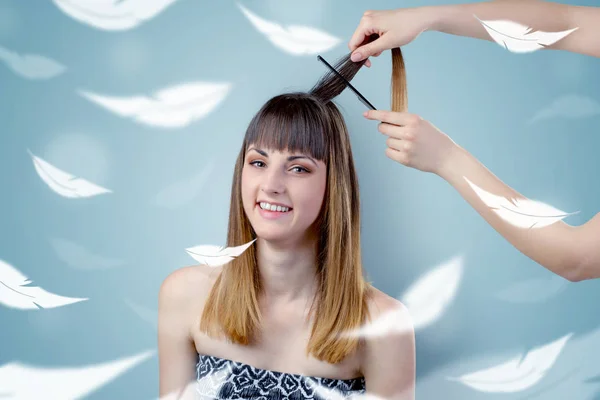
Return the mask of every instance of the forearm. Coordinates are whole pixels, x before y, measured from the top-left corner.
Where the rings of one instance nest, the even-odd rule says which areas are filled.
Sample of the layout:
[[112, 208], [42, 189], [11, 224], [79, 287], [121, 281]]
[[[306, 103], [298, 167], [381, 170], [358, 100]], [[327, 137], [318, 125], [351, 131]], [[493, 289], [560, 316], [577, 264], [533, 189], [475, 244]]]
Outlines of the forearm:
[[429, 29], [450, 34], [493, 41], [493, 40], [478, 20], [510, 20], [528, 26], [534, 31], [558, 32], [577, 27], [579, 28], [555, 43], [546, 47], [550, 49], [563, 50], [600, 57], [600, 7], [589, 7], [568, 5], [539, 0], [498, 0], [485, 2], [425, 7], [428, 14], [428, 20], [432, 22]]
[[[509, 199], [524, 199], [526, 198], [505, 184], [469, 153], [457, 145], [446, 164], [438, 174], [455, 188], [468, 203], [502, 236], [521, 252], [549, 270], [571, 281], [576, 281], [590, 278], [590, 269], [596, 263], [596, 275], [599, 268], [597, 258], [600, 254], [593, 256], [589, 233], [590, 226], [570, 226], [561, 220], [545, 227], [537, 228], [524, 228], [516, 226], [503, 219], [490, 207], [484, 203], [464, 178], [491, 194]], [[600, 213], [595, 222], [596, 228], [600, 228]], [[594, 235], [600, 238], [600, 230]]]

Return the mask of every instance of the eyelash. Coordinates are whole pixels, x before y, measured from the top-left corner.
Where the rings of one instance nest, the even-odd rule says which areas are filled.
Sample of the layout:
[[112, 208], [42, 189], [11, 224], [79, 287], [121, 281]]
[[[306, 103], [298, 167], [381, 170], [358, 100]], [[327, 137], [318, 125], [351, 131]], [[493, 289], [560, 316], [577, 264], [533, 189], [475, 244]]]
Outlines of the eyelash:
[[[295, 166], [292, 168], [299, 168], [303, 170], [304, 170], [305, 173], [309, 173], [311, 172], [307, 169], [303, 167], [299, 166]], [[255, 163], [260, 163], [264, 164], [263, 162], [259, 160], [256, 160], [249, 163], [251, 165], [255, 165]]]

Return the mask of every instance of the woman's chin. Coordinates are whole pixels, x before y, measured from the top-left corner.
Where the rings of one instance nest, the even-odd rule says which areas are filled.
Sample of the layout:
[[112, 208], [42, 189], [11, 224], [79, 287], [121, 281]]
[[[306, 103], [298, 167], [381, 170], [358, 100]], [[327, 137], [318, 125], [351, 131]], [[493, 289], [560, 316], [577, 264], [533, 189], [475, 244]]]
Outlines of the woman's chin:
[[277, 241], [288, 238], [289, 237], [286, 233], [278, 231], [276, 231], [273, 229], [262, 229], [256, 230], [255, 228], [256, 235], [258, 239], [270, 241]]

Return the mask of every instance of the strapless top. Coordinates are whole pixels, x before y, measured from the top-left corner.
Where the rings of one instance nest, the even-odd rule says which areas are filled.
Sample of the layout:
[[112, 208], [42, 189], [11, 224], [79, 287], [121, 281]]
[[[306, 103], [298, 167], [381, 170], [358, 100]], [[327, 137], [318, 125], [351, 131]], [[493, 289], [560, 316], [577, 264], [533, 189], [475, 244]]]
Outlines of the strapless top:
[[295, 374], [262, 369], [241, 362], [209, 355], [198, 355], [198, 361], [196, 365], [196, 393], [199, 399], [206, 400], [224, 400], [237, 399], [266, 400], [281, 400], [286, 399], [293, 400], [310, 399], [319, 400], [347, 398], [359, 394], [364, 394], [366, 390], [364, 377], [348, 379], [336, 379]]

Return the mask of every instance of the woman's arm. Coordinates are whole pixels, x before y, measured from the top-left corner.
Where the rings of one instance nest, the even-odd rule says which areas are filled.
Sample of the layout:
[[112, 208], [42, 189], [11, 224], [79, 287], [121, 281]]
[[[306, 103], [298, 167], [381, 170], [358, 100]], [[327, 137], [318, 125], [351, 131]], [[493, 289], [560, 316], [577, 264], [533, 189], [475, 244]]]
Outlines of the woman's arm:
[[386, 156], [406, 166], [439, 175], [454, 187], [463, 197], [492, 227], [521, 252], [551, 271], [571, 281], [578, 281], [600, 277], [600, 213], [582, 226], [571, 226], [562, 221], [540, 228], [523, 228], [515, 226], [498, 216], [495, 211], [485, 204], [465, 179], [492, 195], [503, 197], [507, 199], [526, 199], [502, 182], [474, 157], [431, 123], [415, 114], [380, 110], [372, 110], [364, 113], [365, 118], [381, 121], [377, 130], [388, 136]]
[[454, 146], [448, 157], [436, 173], [452, 185], [471, 206], [500, 234], [522, 253], [551, 271], [571, 281], [578, 281], [600, 277], [600, 213], [582, 226], [571, 226], [560, 220], [546, 227], [529, 229], [515, 226], [501, 218], [481, 200], [464, 178], [489, 193], [509, 199], [513, 198], [527, 199], [505, 184], [468, 152], [459, 146]]
[[475, 16], [481, 20], [510, 20], [531, 27], [533, 31], [557, 32], [577, 27], [580, 28], [547, 48], [552, 49], [565, 50], [597, 57], [600, 57], [600, 7], [589, 7], [568, 5], [538, 0], [498, 0], [485, 2], [427, 7], [434, 16], [433, 23], [428, 29], [451, 34], [488, 40], [493, 40]]
[[[168, 276], [161, 285], [158, 302], [158, 345], [159, 367], [159, 397], [168, 396], [170, 400], [174, 394], [183, 391], [195, 378], [195, 366], [197, 359], [197, 353], [190, 332], [191, 300], [186, 293], [190, 290], [186, 290], [187, 270], [183, 268], [175, 271]], [[173, 398], [180, 399], [178, 395]]]
[[[366, 11], [348, 44], [349, 49], [353, 52], [351, 59], [356, 62], [372, 56], [377, 56], [386, 50], [403, 46], [413, 41], [424, 31], [437, 31], [462, 36], [488, 40], [493, 40], [478, 20], [510, 20], [530, 27], [532, 31], [555, 32], [578, 28], [560, 40], [545, 48], [563, 50], [600, 57], [600, 7], [575, 6], [538, 0], [496, 0], [475, 3], [433, 6], [426, 6], [376, 11]], [[378, 34], [379, 38], [373, 41], [368, 40], [372, 34]]]

